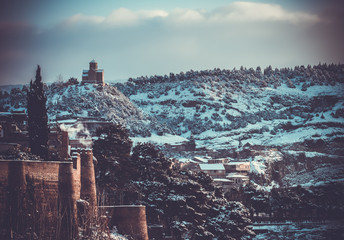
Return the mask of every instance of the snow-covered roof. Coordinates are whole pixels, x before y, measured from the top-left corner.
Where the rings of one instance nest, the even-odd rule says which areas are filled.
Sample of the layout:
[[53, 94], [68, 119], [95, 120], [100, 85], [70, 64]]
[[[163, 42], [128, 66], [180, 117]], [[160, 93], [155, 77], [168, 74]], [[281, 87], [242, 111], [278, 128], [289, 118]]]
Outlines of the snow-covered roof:
[[248, 176], [240, 174], [233, 172], [235, 173], [231, 173], [227, 174], [227, 176], [225, 177], [230, 178], [250, 178]]
[[222, 164], [199, 164], [201, 170], [225, 170], [224, 165]]
[[199, 157], [195, 157], [193, 158], [195, 161], [207, 163], [208, 161], [209, 160]]
[[90, 63], [95, 63], [97, 62], [93, 59]]
[[83, 73], [88, 73], [89, 70], [83, 70]]
[[98, 69], [97, 72], [104, 72], [104, 70], [102, 69]]
[[229, 165], [235, 165], [246, 164], [250, 164], [250, 162], [230, 162], [226, 164]]
[[213, 181], [216, 182], [233, 182], [231, 180], [224, 178], [214, 178]]

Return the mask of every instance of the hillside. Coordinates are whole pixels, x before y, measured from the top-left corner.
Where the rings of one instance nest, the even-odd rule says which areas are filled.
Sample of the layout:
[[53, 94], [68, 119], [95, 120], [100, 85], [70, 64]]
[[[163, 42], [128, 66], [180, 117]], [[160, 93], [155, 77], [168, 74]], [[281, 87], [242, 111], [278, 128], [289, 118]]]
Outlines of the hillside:
[[[116, 84], [117, 88], [122, 92], [143, 111], [165, 124], [178, 135], [188, 140], [193, 135], [198, 149], [204, 148], [212, 150], [213, 156], [218, 157], [231, 157], [237, 160], [251, 161], [251, 173], [259, 176], [267, 173], [264, 178], [257, 177], [256, 181], [271, 188], [274, 184], [287, 185], [307, 184], [337, 180], [342, 181], [344, 174], [343, 157], [344, 121], [344, 65], [322, 65], [314, 66], [277, 69], [273, 70], [270, 66], [262, 72], [260, 68], [255, 69], [225, 70], [216, 69], [208, 71], [190, 71], [185, 73], [130, 79], [126, 84]], [[195, 155], [205, 153], [204, 152], [178, 152], [171, 154], [182, 161]], [[271, 173], [277, 169], [281, 173], [276, 177]]]
[[[62, 122], [74, 119], [97, 120], [103, 120], [126, 126], [130, 131], [133, 136], [151, 136], [151, 132], [163, 131], [170, 132], [157, 122], [155, 118], [149, 116], [133, 105], [129, 99], [116, 89], [116, 87], [107, 85], [103, 87], [91, 84], [84, 85], [56, 82], [46, 86], [47, 106], [49, 121], [53, 122], [57, 121]], [[26, 109], [26, 93], [27, 85], [20, 88], [16, 87], [12, 88], [9, 93], [6, 91], [1, 92], [0, 101], [0, 107], [4, 110], [9, 111]]]
[[[132, 78], [123, 84], [100, 86], [89, 84], [83, 85], [70, 82], [57, 82], [46, 86], [48, 112], [50, 121], [66, 121], [79, 118], [90, 120], [106, 120], [121, 124], [128, 128], [134, 142], [152, 142], [160, 145], [167, 155], [182, 161], [186, 161], [194, 156], [228, 157], [232, 160], [251, 161], [252, 182], [268, 190], [275, 186], [284, 186], [324, 184], [333, 181], [343, 182], [344, 176], [344, 140], [344, 65], [321, 65], [315, 66], [275, 69], [268, 67], [264, 71], [260, 69], [220, 70], [191, 71], [184, 73], [159, 76]], [[3, 110], [25, 110], [27, 86], [13, 88], [10, 92], [1, 91], [0, 106]], [[186, 141], [191, 138], [195, 139], [196, 151], [172, 151], [164, 146], [164, 143], [175, 144]]]

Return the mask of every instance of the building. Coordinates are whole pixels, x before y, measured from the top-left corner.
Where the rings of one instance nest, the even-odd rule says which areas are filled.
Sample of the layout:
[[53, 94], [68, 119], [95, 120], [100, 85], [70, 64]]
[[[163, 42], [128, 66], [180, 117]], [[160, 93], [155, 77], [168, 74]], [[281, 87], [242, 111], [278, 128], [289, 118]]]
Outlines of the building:
[[213, 178], [224, 178], [226, 175], [225, 169], [223, 164], [199, 164], [200, 170], [206, 173]]
[[243, 174], [248, 174], [250, 171], [250, 162], [229, 162], [224, 164], [227, 173], [228, 172], [239, 172]]
[[90, 217], [96, 215], [91, 213], [97, 207], [96, 194], [95, 175], [93, 161], [93, 155], [91, 150], [86, 149], [74, 153], [71, 159], [67, 161], [40, 161], [18, 160], [0, 160], [0, 197], [3, 201], [0, 202], [0, 239], [11, 239], [13, 232], [21, 234], [26, 234], [30, 229], [39, 235], [39, 239], [75, 239], [78, 235], [78, 214], [77, 200], [82, 199], [88, 202], [89, 206], [87, 213]]
[[82, 77], [82, 83], [87, 83], [98, 84], [103, 86], [105, 85], [104, 80], [104, 70], [102, 69], [98, 69], [98, 63], [94, 60], [92, 60], [89, 64], [89, 70], [83, 70]]
[[29, 147], [29, 142], [27, 128], [27, 117], [25, 111], [13, 111], [11, 112], [0, 112], [0, 153], [5, 152], [13, 147], [18, 146]]
[[197, 162], [198, 163], [208, 163], [209, 159], [209, 157], [207, 157], [207, 156], [203, 158], [201, 157], [195, 156], [194, 158], [193, 156], [193, 161]]
[[231, 183], [233, 188], [240, 188], [240, 187], [249, 183], [249, 176], [240, 174], [241, 173], [234, 172], [232, 173], [227, 174], [226, 179], [230, 180]]
[[226, 158], [222, 158], [218, 159], [209, 159], [208, 162], [209, 164], [213, 164], [220, 163], [225, 164], [229, 162], [230, 161]]
[[225, 178], [216, 178], [214, 179], [213, 179], [215, 184], [221, 187], [222, 187], [222, 188], [225, 193], [230, 192], [231, 189], [233, 189], [233, 181], [229, 179]]

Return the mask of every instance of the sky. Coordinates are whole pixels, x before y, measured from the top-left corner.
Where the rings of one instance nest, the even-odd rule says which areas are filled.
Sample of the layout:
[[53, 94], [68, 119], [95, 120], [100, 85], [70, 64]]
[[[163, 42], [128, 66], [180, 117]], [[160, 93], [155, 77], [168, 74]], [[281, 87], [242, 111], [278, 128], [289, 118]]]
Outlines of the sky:
[[344, 63], [344, 1], [338, 0], [268, 0], [246, 1], [214, 0], [98, 0], [49, 1], [43, 0], [2, 0], [0, 14], [0, 85], [25, 84], [35, 77], [35, 71], [37, 64], [41, 65], [43, 81], [47, 83], [63, 79], [65, 81], [72, 77], [81, 79], [82, 69], [88, 69], [90, 60], [95, 59], [104, 71], [105, 81], [124, 81], [131, 77], [161, 75], [191, 70], [201, 70], [217, 68], [226, 69], [245, 67], [266, 67], [270, 65], [274, 68], [323, 63]]

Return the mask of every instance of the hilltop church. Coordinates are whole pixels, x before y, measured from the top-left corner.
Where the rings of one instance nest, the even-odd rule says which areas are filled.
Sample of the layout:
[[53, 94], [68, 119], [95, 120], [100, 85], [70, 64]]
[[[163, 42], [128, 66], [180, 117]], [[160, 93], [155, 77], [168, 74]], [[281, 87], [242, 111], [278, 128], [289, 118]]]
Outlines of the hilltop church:
[[93, 59], [89, 64], [89, 70], [83, 70], [82, 77], [82, 83], [89, 83], [98, 84], [103, 86], [105, 85], [104, 80], [104, 70], [102, 69], [98, 69], [98, 63]]

